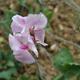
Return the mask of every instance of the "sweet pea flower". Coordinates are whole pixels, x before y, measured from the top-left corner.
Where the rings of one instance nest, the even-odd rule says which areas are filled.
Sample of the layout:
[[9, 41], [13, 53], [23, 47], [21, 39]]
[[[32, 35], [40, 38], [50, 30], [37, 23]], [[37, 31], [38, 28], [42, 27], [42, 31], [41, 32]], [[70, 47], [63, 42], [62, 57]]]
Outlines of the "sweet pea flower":
[[36, 61], [33, 55], [32, 54], [33, 52], [35, 56], [38, 57], [38, 52], [35, 45], [37, 44], [35, 43], [39, 43], [45, 46], [48, 44], [44, 43], [45, 32], [44, 29], [45, 28], [47, 24], [47, 20], [46, 16], [41, 13], [39, 14], [29, 14], [29, 15], [24, 17], [19, 15], [16, 15], [12, 17], [11, 30], [12, 28], [13, 36], [11, 33], [9, 36], [9, 44], [11, 48], [13, 51], [13, 55], [15, 56], [16, 60], [17, 60], [23, 63], [34, 63]]
[[47, 19], [45, 15], [41, 13], [39, 14], [29, 14], [28, 16], [24, 17], [23, 17], [19, 15], [17, 15], [13, 16], [12, 20], [13, 20], [11, 25], [12, 29], [13, 34], [14, 33], [18, 33], [22, 31], [25, 26], [28, 31], [29, 29], [29, 34], [31, 35], [33, 40], [34, 40], [35, 43], [39, 43], [45, 46], [48, 44], [44, 43], [45, 32], [44, 29], [46, 27], [47, 23]]
[[27, 17], [25, 17], [18, 15], [16, 15], [12, 17], [11, 29], [12, 29], [13, 34], [18, 33], [19, 33], [24, 29], [22, 28], [26, 27], [26, 23], [27, 25], [26, 20]]
[[26, 33], [22, 32], [17, 34], [11, 35], [10, 33], [9, 38], [9, 42], [10, 46], [13, 51], [13, 55], [15, 56], [16, 60], [18, 60], [20, 62], [25, 63], [29, 63], [30, 64], [35, 62], [35, 60], [33, 56], [31, 55], [30, 51], [34, 52], [34, 53], [38, 58], [38, 52], [33, 41], [32, 40], [32, 39], [29, 34], [28, 36]]
[[47, 24], [47, 20], [46, 16], [45, 16], [41, 13], [39, 14], [29, 14], [26, 21], [27, 25], [26, 29], [28, 26], [29, 28], [30, 33], [33, 38], [34, 42], [39, 43], [45, 46], [48, 44], [44, 43], [45, 32], [44, 29], [45, 28]]

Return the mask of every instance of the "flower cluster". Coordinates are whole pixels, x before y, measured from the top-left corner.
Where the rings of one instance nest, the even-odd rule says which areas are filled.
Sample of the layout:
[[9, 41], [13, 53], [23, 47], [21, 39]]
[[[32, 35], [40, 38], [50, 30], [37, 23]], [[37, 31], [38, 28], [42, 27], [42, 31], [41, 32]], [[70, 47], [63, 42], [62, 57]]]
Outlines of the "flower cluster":
[[47, 20], [46, 16], [45, 16], [41, 13], [39, 14], [29, 14], [29, 15], [24, 17], [19, 15], [16, 15], [12, 17], [12, 21], [11, 25], [12, 33], [14, 34], [9, 34], [9, 44], [12, 50], [13, 50], [13, 54], [18, 61], [24, 63], [34, 63], [35, 61], [34, 57], [33, 57], [30, 52], [31, 50], [34, 54], [34, 55], [38, 57], [38, 52], [36, 46], [37, 43], [42, 44], [44, 46], [48, 45], [45, 43], [44, 42], [45, 33], [44, 28], [45, 28], [47, 24]]

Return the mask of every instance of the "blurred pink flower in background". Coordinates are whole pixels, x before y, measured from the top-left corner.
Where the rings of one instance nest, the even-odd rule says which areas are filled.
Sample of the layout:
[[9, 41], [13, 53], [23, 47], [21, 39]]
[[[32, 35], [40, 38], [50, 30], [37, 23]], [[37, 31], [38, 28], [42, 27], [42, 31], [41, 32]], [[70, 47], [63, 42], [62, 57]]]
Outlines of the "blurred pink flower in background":
[[29, 14], [28, 16], [24, 17], [23, 17], [19, 15], [17, 15], [13, 16], [12, 21], [11, 27], [12, 29], [13, 35], [10, 34], [9, 37], [9, 42], [10, 46], [13, 51], [13, 53], [16, 59], [17, 60], [23, 63], [34, 63], [35, 61], [34, 57], [31, 55], [30, 51], [32, 51], [38, 58], [38, 52], [36, 48], [36, 43], [39, 43], [45, 46], [48, 44], [44, 43], [45, 32], [44, 29], [46, 27], [47, 23], [47, 18], [41, 13], [39, 14]]

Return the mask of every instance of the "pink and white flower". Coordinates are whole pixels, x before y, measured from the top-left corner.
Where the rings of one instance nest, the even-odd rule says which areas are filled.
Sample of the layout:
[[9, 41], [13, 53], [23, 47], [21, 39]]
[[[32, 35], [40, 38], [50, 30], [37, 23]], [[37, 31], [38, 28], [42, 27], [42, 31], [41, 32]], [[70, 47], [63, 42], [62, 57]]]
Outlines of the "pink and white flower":
[[28, 16], [24, 17], [17, 15], [13, 16], [12, 20], [14, 21], [12, 22], [11, 26], [13, 33], [18, 33], [22, 31], [25, 26], [27, 30], [29, 30], [30, 33], [32, 37], [35, 41], [37, 43], [39, 43], [45, 46], [48, 44], [44, 43], [45, 32], [44, 29], [45, 28], [47, 24], [47, 20], [46, 16], [45, 16], [41, 13], [39, 14], [29, 14]]
[[35, 52], [34, 53], [38, 58], [38, 52], [33, 41], [32, 42], [32, 37], [31, 39], [30, 35], [28, 35], [25, 33], [17, 33], [19, 34], [11, 35], [10, 33], [9, 38], [9, 42], [10, 46], [13, 51], [13, 55], [15, 56], [16, 60], [17, 60], [24, 63], [34, 63], [35, 61], [35, 60], [29, 51]]
[[16, 59], [21, 62], [26, 63], [34, 63], [35, 61], [34, 57], [31, 55], [30, 51], [32, 51], [38, 58], [38, 52], [35, 45], [37, 44], [35, 43], [39, 43], [45, 46], [48, 44], [44, 43], [45, 32], [44, 29], [45, 28], [47, 24], [47, 20], [46, 16], [41, 13], [39, 14], [30, 14], [27, 16], [23, 17], [19, 15], [16, 15], [12, 17], [11, 30], [12, 28], [13, 35], [10, 34], [9, 37], [9, 42], [10, 46], [13, 51], [13, 53]]

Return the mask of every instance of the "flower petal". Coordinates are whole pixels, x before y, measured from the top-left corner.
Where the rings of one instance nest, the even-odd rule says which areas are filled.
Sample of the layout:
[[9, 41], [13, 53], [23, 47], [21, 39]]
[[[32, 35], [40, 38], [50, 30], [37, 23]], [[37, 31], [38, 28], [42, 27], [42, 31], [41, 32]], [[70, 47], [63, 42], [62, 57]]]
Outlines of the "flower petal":
[[14, 34], [18, 41], [22, 43], [23, 44], [27, 45], [28, 41], [28, 35], [29, 35], [28, 31], [27, 31], [23, 29], [21, 33]]
[[30, 35], [28, 35], [28, 44], [30, 49], [30, 51], [31, 49], [38, 58], [38, 52], [36, 47]]
[[15, 34], [16, 39], [24, 45], [28, 46], [30, 50], [34, 52], [34, 53], [38, 58], [38, 52], [34, 43], [31, 36], [29, 35], [31, 34], [21, 33], [17, 33], [19, 34]]
[[47, 19], [45, 15], [41, 13], [39, 14], [29, 14], [26, 20], [27, 26], [31, 27], [40, 28], [44, 28], [45, 27], [47, 23]]
[[19, 50], [21, 45], [19, 41], [13, 36], [10, 34], [9, 35], [9, 44], [12, 50]]
[[45, 46], [48, 44], [44, 43], [45, 31], [42, 29], [38, 29], [34, 31], [35, 38], [36, 42], [41, 44]]
[[26, 26], [26, 18], [28, 17], [24, 17], [19, 15], [16, 15], [12, 17], [13, 22], [14, 21], [22, 27]]
[[19, 26], [16, 22], [13, 21], [11, 24], [11, 28], [13, 33], [20, 33], [21, 32], [23, 28]]
[[14, 54], [16, 55], [14, 55], [16, 59], [16, 60], [20, 62], [25, 63], [31, 64], [35, 62], [35, 60], [32, 56], [28, 51], [24, 51], [20, 50], [22, 51], [14, 51], [13, 55]]
[[26, 17], [23, 17], [19, 15], [16, 15], [12, 17], [12, 21], [13, 19], [11, 26], [13, 33], [16, 32], [14, 33], [18, 32], [21, 32], [24, 26], [25, 28], [26, 24]]

